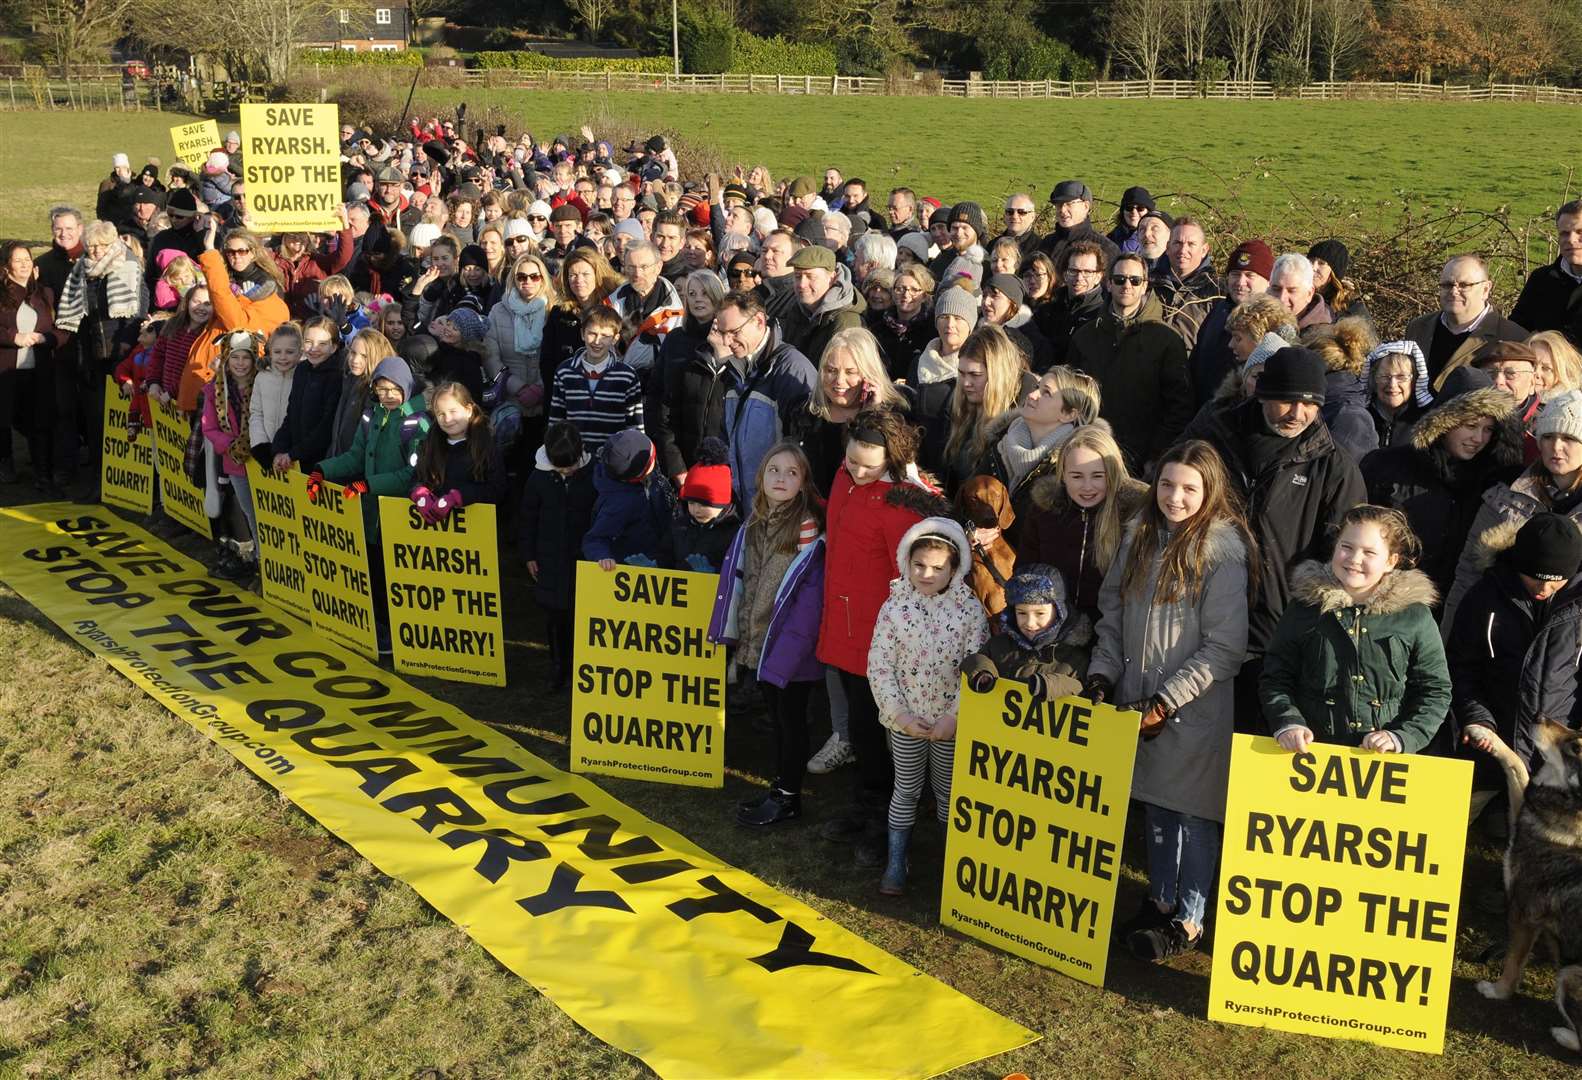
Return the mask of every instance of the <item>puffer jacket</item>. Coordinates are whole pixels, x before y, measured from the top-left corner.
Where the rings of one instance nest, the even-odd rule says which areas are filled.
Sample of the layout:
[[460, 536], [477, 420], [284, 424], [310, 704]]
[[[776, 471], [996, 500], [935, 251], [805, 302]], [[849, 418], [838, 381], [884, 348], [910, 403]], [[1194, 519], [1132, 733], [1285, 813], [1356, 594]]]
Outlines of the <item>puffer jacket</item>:
[[571, 610], [575, 594], [575, 578], [584, 535], [590, 527], [595, 495], [592, 482], [593, 466], [587, 454], [577, 471], [568, 478], [556, 471], [542, 446], [536, 452], [535, 466], [524, 485], [518, 521], [517, 540], [518, 550], [524, 562], [536, 562], [540, 571], [534, 581], [534, 599], [543, 607], [558, 611]]
[[1001, 619], [1003, 626], [1000, 632], [991, 636], [982, 650], [965, 658], [960, 669], [969, 679], [983, 671], [1000, 678], [1027, 682], [1035, 676], [1043, 679], [1045, 698], [1052, 699], [1080, 694], [1087, 674], [1094, 638], [1093, 625], [1085, 614], [1073, 611], [1048, 639], [1035, 643], [1027, 640], [1016, 625], [1014, 615], [1008, 611]]
[[1132, 798], [1208, 820], [1223, 821], [1234, 714], [1233, 681], [1245, 659], [1248, 631], [1247, 603], [1248, 551], [1239, 529], [1223, 520], [1212, 525], [1205, 542], [1204, 571], [1199, 591], [1168, 603], [1154, 603], [1163, 553], [1154, 554], [1146, 578], [1134, 593], [1122, 594], [1121, 583], [1136, 537], [1135, 523], [1129, 529], [1100, 589], [1101, 618], [1087, 675], [1103, 677], [1114, 687], [1112, 702], [1121, 706], [1158, 698], [1170, 712], [1169, 718], [1155, 739], [1139, 741], [1133, 779]]
[[1535, 770], [1539, 762], [1532, 735], [1539, 718], [1548, 718], [1573, 728], [1582, 727], [1582, 696], [1578, 692], [1578, 657], [1582, 652], [1582, 575], [1575, 577], [1546, 602], [1534, 601], [1505, 556], [1521, 526], [1510, 521], [1489, 531], [1481, 554], [1482, 576], [1465, 594], [1449, 632], [1446, 652], [1452, 682], [1454, 746], [1476, 760], [1475, 787], [1484, 790], [1504, 790], [1503, 773], [1488, 756], [1461, 748], [1460, 737], [1467, 726], [1478, 723], [1495, 731]]
[[[821, 535], [795, 555], [775, 588], [770, 617], [759, 652], [757, 679], [782, 688], [793, 682], [818, 682], [824, 678], [824, 668], [816, 656], [822, 609], [825, 568], [825, 541]], [[737, 534], [721, 568], [720, 581], [708, 632], [709, 641], [721, 644], [736, 644], [737, 611], [744, 598], [741, 585], [747, 530], [744, 526]]]
[[1379, 448], [1379, 437], [1372, 413], [1368, 407], [1369, 399], [1368, 387], [1359, 373], [1340, 370], [1331, 370], [1326, 373], [1326, 397], [1320, 413], [1336, 445], [1347, 451], [1359, 463], [1366, 455]]
[[370, 546], [376, 546], [381, 532], [377, 496], [407, 497], [411, 490], [421, 442], [427, 434], [430, 424], [422, 395], [413, 393], [414, 379], [406, 362], [398, 357], [387, 357], [375, 367], [374, 380], [387, 379], [403, 389], [404, 401], [394, 410], [375, 403], [363, 416], [351, 447], [343, 454], [322, 460], [317, 467], [326, 480], [337, 482], [363, 481], [367, 486], [367, 495], [361, 499], [366, 533]]
[[[1095, 555], [1097, 518], [1102, 507], [1091, 510], [1078, 506], [1066, 496], [1061, 477], [1049, 474], [1031, 484], [1027, 507], [1018, 514], [1014, 543], [1017, 570], [1035, 564], [1051, 565], [1059, 571], [1074, 609], [1087, 615], [1095, 625], [1099, 617], [1099, 593], [1107, 568], [1099, 566]], [[1131, 520], [1148, 499], [1150, 488], [1142, 482], [1128, 478], [1117, 494], [1122, 525]]]
[[1101, 415], [1112, 425], [1115, 439], [1138, 474], [1174, 443], [1192, 417], [1193, 397], [1186, 370], [1186, 347], [1181, 337], [1162, 321], [1163, 310], [1158, 298], [1150, 293], [1135, 317], [1124, 321], [1107, 306], [1096, 319], [1077, 330], [1071, 340], [1068, 363], [1098, 380], [1102, 395]]
[[727, 362], [716, 357], [707, 345], [688, 350], [682, 355], [670, 355], [674, 343], [684, 339], [679, 329], [668, 336], [661, 351], [663, 359], [657, 398], [652, 414], [645, 410], [661, 468], [672, 479], [689, 469], [696, 459], [699, 445], [706, 436], [725, 438], [725, 394], [730, 381], [727, 375]]
[[939, 594], [924, 597], [904, 574], [889, 584], [889, 594], [877, 616], [867, 659], [868, 677], [881, 722], [893, 730], [901, 730], [900, 717], [909, 714], [932, 719], [957, 713], [962, 659], [982, 648], [988, 638], [988, 624], [982, 607], [965, 581], [973, 558], [962, 526], [949, 518], [929, 517], [915, 523], [903, 535], [895, 551], [897, 565], [905, 566], [910, 546], [922, 535], [935, 533], [948, 537], [957, 547], [958, 563], [947, 587]]
[[338, 351], [317, 366], [304, 359], [293, 369], [285, 417], [273, 437], [273, 452], [309, 465], [327, 456], [332, 442], [334, 421], [342, 387], [343, 359]]
[[[1430, 577], [1441, 597], [1454, 585], [1457, 565], [1484, 494], [1491, 485], [1511, 482], [1521, 471], [1522, 431], [1511, 397], [1500, 390], [1488, 387], [1458, 395], [1424, 416], [1413, 428], [1409, 445], [1384, 448], [1367, 456], [1361, 465], [1369, 502], [1402, 510], [1424, 547], [1419, 566]], [[1487, 416], [1495, 420], [1492, 439], [1472, 461], [1457, 461], [1438, 442], [1447, 432]]]
[[747, 359], [750, 368], [742, 375], [735, 362], [727, 363], [723, 418], [734, 492], [743, 507], [752, 505], [758, 468], [769, 449], [785, 438], [798, 422], [797, 414], [804, 412], [817, 377], [805, 353], [781, 341], [777, 330], [771, 328], [757, 356]]
[[[531, 302], [522, 300], [513, 285], [506, 289], [501, 301], [489, 310], [483, 346], [483, 370], [487, 381], [493, 381], [502, 369], [506, 372], [505, 394], [513, 400], [520, 391], [533, 386], [539, 387], [539, 403], [524, 410], [530, 415], [541, 415], [548, 390], [543, 381], [540, 357], [549, 306], [542, 295]], [[525, 349], [518, 350], [518, 332], [520, 328]]]
[[[273, 457], [272, 446], [275, 434], [284, 422], [289, 403], [293, 375], [280, 373], [267, 368], [257, 372], [254, 378], [251, 395], [248, 424], [249, 446], [259, 448], [255, 456], [268, 452], [269, 459]], [[270, 467], [270, 462], [260, 457], [259, 464], [266, 469]]]
[[1451, 705], [1451, 686], [1444, 648], [1431, 610], [1437, 595], [1427, 575], [1411, 569], [1390, 571], [1361, 604], [1354, 602], [1326, 564], [1310, 560], [1292, 574], [1292, 597], [1265, 655], [1258, 693], [1266, 726], [1272, 736], [1295, 727], [1307, 727], [1318, 741], [1356, 746], [1369, 731], [1389, 731], [1405, 753], [1424, 751], [1441, 726]]
[[640, 555], [653, 560], [661, 569], [674, 566], [671, 525], [676, 503], [673, 490], [668, 480], [655, 471], [640, 482], [626, 483], [609, 475], [601, 458], [593, 466], [593, 485], [595, 497], [591, 524], [582, 539], [583, 556], [590, 561], [612, 560], [622, 562], [634, 555]]

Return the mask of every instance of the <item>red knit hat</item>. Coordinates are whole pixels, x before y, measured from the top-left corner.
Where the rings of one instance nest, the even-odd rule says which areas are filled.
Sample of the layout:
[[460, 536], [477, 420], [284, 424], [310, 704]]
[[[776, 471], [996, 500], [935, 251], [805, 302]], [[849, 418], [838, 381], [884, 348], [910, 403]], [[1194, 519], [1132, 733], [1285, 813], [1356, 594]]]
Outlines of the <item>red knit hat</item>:
[[713, 507], [729, 507], [732, 503], [732, 475], [727, 459], [727, 448], [723, 441], [711, 435], [700, 443], [697, 460], [688, 471], [678, 496], [684, 501], [694, 501]]
[[1249, 270], [1267, 280], [1272, 274], [1274, 257], [1268, 245], [1260, 240], [1254, 239], [1243, 242], [1232, 251], [1227, 263], [1226, 275], [1243, 270]]

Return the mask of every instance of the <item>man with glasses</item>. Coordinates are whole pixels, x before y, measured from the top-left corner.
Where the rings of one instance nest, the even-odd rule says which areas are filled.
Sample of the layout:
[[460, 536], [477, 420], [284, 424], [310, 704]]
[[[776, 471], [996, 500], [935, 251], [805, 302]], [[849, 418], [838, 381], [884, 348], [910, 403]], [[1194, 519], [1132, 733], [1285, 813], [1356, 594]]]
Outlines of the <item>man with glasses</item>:
[[1523, 431], [1528, 431], [1536, 418], [1540, 401], [1536, 384], [1537, 357], [1533, 348], [1525, 342], [1493, 339], [1485, 341], [1467, 359], [1467, 365], [1480, 370], [1492, 381], [1494, 387], [1508, 393], [1517, 403], [1517, 415], [1521, 422]]
[[[805, 354], [782, 340], [758, 297], [753, 292], [733, 291], [723, 298], [716, 312], [710, 341], [718, 358], [725, 361], [724, 435], [728, 444], [733, 486], [741, 505], [752, 505], [758, 468], [768, 450], [782, 440], [805, 407], [816, 380], [815, 369]], [[827, 248], [807, 248], [828, 255]]]
[[1115, 440], [1125, 454], [1134, 475], [1145, 475], [1159, 455], [1173, 444], [1193, 415], [1192, 398], [1186, 371], [1186, 348], [1180, 336], [1162, 321], [1162, 305], [1149, 289], [1147, 266], [1141, 254], [1124, 253], [1111, 264], [1109, 275], [1110, 301], [1097, 318], [1078, 329], [1071, 338], [1067, 363], [1095, 377], [1103, 393], [1100, 415], [1110, 423]]
[[1071, 339], [1078, 329], [1096, 319], [1104, 308], [1106, 297], [1102, 285], [1107, 265], [1103, 249], [1093, 241], [1078, 241], [1068, 246], [1063, 254], [1064, 264], [1058, 268], [1062, 284], [1044, 309], [1048, 313], [1040, 320], [1049, 342], [1049, 353], [1052, 364], [1067, 364]]
[[650, 379], [664, 338], [683, 321], [684, 310], [680, 297], [673, 284], [661, 275], [662, 260], [658, 249], [649, 240], [630, 243], [622, 256], [628, 281], [613, 291], [606, 302], [623, 318], [629, 342], [621, 359], [646, 380]]
[[167, 199], [165, 208], [170, 220], [170, 226], [157, 234], [146, 249], [145, 280], [151, 293], [163, 270], [157, 256], [163, 251], [174, 250], [186, 255], [196, 263], [204, 248], [203, 237], [207, 224], [207, 208], [202, 206], [191, 189], [182, 188], [171, 192]]
[[372, 211], [386, 227], [400, 229], [404, 234], [422, 219], [421, 210], [413, 207], [403, 188], [407, 180], [398, 169], [386, 164], [374, 174], [374, 198], [369, 202]]
[[886, 214], [889, 231], [892, 237], [898, 240], [907, 233], [921, 231], [922, 227], [917, 217], [917, 197], [912, 189], [905, 187], [896, 187], [890, 193], [886, 208]]
[[1106, 262], [1113, 262], [1119, 251], [1115, 244], [1095, 229], [1090, 219], [1093, 196], [1087, 185], [1080, 180], [1063, 180], [1050, 192], [1049, 203], [1054, 209], [1056, 226], [1038, 245], [1058, 268], [1064, 247], [1079, 240], [1089, 240], [1099, 245], [1106, 255]]
[[1582, 200], [1572, 200], [1562, 205], [1556, 213], [1555, 222], [1559, 252], [1555, 262], [1538, 268], [1531, 273], [1511, 314], [1511, 320], [1530, 331], [1562, 330], [1574, 344], [1582, 345]]
[[1467, 361], [1486, 341], [1522, 341], [1528, 333], [1514, 321], [1504, 318], [1491, 302], [1492, 284], [1487, 266], [1475, 253], [1452, 257], [1444, 266], [1439, 277], [1439, 310], [1416, 317], [1407, 324], [1405, 337], [1416, 342], [1426, 356], [1429, 375], [1437, 390], [1443, 370]]
[[1024, 193], [1017, 193], [1008, 198], [1004, 213], [1005, 229], [988, 245], [989, 249], [1002, 238], [1009, 237], [1017, 242], [1024, 260], [1037, 250], [1042, 238], [1036, 231], [1036, 209], [1030, 196]]
[[637, 196], [630, 186], [626, 184], [622, 184], [613, 190], [611, 198], [610, 209], [611, 215], [616, 224], [634, 216], [637, 204]]

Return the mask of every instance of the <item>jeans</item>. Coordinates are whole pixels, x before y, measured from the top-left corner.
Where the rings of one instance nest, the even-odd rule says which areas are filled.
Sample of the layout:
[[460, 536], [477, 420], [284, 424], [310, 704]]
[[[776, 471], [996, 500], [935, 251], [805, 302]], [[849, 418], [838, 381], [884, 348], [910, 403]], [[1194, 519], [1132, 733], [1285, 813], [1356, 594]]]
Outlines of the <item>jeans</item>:
[[1149, 896], [1161, 907], [1173, 910], [1175, 919], [1199, 929], [1203, 926], [1208, 898], [1214, 883], [1221, 846], [1221, 824], [1145, 802], [1150, 886]]

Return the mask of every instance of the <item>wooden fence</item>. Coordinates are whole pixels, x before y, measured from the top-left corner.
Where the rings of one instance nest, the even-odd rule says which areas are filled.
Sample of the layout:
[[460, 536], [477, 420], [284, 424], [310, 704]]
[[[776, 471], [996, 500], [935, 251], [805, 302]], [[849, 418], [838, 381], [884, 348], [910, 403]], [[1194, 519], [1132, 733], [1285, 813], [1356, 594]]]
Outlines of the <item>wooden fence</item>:
[[[446, 79], [467, 87], [609, 91], [845, 96], [907, 95], [1009, 99], [1057, 99], [1274, 100], [1516, 101], [1582, 104], [1582, 89], [1510, 84], [1473, 85], [1379, 82], [1318, 82], [1283, 90], [1263, 81], [1226, 81], [1204, 84], [1189, 80], [1075, 81], [1012, 81], [866, 78], [841, 76], [719, 75], [659, 75], [629, 72], [518, 71], [501, 69], [447, 69]], [[36, 66], [0, 65], [0, 109], [133, 109], [181, 107], [169, 94], [162, 96], [154, 80], [138, 79], [125, 89], [119, 67], [100, 65], [53, 73]], [[362, 76], [410, 78], [409, 69], [352, 69]]]

